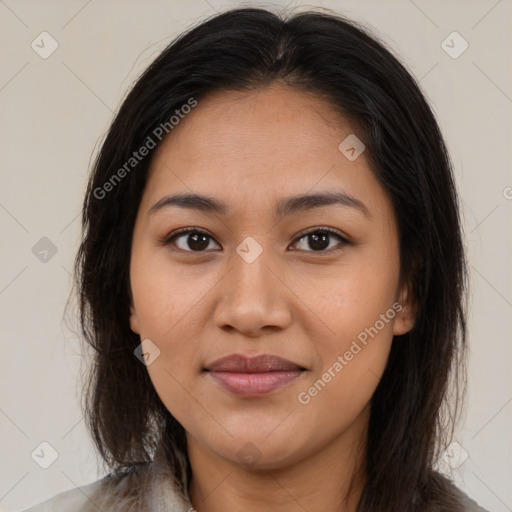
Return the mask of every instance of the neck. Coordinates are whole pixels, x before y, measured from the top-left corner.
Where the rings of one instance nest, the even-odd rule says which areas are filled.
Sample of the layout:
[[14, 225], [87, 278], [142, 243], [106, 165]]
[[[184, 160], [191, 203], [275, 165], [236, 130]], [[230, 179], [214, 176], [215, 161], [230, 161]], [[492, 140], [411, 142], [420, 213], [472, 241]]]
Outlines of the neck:
[[247, 512], [259, 511], [269, 509], [275, 512], [286, 512], [312, 510], [319, 512], [355, 512], [364, 486], [364, 460], [366, 432], [369, 411], [365, 410], [348, 429], [329, 442], [317, 448], [308, 456], [303, 458], [296, 463], [270, 470], [252, 469], [221, 457], [205, 447], [187, 433], [188, 452], [193, 474], [190, 484], [189, 493], [193, 507], [198, 512], [218, 512], [228, 510], [243, 510]]

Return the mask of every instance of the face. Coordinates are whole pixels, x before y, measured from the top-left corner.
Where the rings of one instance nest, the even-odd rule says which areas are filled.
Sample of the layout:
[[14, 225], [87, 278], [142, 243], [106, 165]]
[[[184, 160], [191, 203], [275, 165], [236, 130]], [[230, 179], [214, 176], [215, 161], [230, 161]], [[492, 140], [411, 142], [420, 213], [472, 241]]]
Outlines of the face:
[[[253, 92], [218, 92], [204, 99], [176, 126], [154, 155], [135, 224], [130, 273], [133, 300], [130, 323], [151, 355], [147, 368], [154, 387], [166, 407], [187, 431], [187, 436], [224, 460], [266, 468], [275, 468], [309, 457], [345, 434], [367, 414], [370, 399], [383, 373], [394, 335], [405, 334], [412, 326], [406, 288], [400, 285], [399, 247], [396, 221], [390, 200], [370, 169], [363, 153], [354, 160], [355, 152], [339, 144], [355, 131], [327, 103], [282, 85], [275, 84]], [[169, 198], [177, 194], [206, 196], [212, 201], [193, 199], [177, 201]]]

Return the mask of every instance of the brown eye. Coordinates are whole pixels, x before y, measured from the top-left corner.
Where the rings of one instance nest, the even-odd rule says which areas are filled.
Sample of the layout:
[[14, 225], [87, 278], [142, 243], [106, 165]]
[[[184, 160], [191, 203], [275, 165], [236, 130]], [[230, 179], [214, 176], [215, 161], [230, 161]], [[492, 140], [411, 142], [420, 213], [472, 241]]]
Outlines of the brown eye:
[[164, 245], [174, 244], [177, 248], [186, 252], [204, 252], [208, 247], [213, 238], [207, 232], [194, 228], [181, 230], [173, 234], [164, 241]]
[[[299, 243], [305, 241], [303, 245], [310, 247], [311, 251], [305, 248], [299, 248], [299, 250], [305, 250], [308, 252], [329, 252], [333, 247], [345, 245], [349, 243], [348, 240], [339, 233], [333, 230], [324, 228], [320, 229], [316, 228], [316, 229], [308, 232], [301, 235], [297, 242]], [[339, 240], [338, 244], [330, 245], [334, 237]]]

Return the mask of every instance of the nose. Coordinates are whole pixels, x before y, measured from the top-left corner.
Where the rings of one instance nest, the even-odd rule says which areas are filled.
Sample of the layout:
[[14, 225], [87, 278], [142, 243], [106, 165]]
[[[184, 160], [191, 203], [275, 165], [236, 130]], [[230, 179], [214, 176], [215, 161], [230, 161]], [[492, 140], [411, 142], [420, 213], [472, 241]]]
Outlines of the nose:
[[255, 337], [266, 334], [271, 330], [285, 329], [290, 324], [292, 317], [290, 309], [293, 294], [286, 284], [284, 272], [275, 261], [271, 261], [270, 250], [265, 250], [253, 261], [246, 259], [235, 252], [230, 259], [230, 269], [218, 288], [219, 298], [214, 316], [215, 325], [223, 329], [236, 330], [249, 337]]

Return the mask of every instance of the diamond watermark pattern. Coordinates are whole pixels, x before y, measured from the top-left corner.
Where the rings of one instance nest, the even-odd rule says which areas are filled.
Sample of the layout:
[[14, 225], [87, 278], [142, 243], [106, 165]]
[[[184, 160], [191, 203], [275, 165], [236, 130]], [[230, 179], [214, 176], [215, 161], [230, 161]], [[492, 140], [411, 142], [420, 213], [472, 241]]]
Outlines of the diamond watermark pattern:
[[246, 237], [240, 245], [236, 248], [236, 252], [248, 263], [252, 263], [258, 258], [263, 251], [262, 247], [254, 238], [250, 237]]
[[453, 469], [457, 469], [459, 467], [465, 462], [469, 455], [465, 450], [457, 441], [451, 443], [442, 455], [442, 459], [447, 465]]
[[43, 59], [49, 58], [57, 49], [59, 45], [57, 41], [47, 32], [43, 31], [32, 41], [31, 46], [34, 51]]
[[46, 469], [50, 467], [57, 459], [59, 455], [57, 451], [49, 442], [43, 441], [31, 452], [31, 457], [42, 469]]
[[46, 263], [56, 254], [58, 249], [52, 241], [46, 237], [42, 237], [32, 248], [32, 252], [41, 262]]
[[354, 161], [365, 151], [365, 145], [355, 134], [351, 134], [343, 140], [338, 147], [339, 151], [350, 161]]
[[451, 33], [442, 41], [441, 46], [444, 51], [453, 59], [457, 59], [466, 51], [470, 44], [457, 32], [455, 31]]
[[240, 461], [244, 464], [248, 466], [252, 466], [258, 462], [261, 458], [262, 454], [258, 448], [252, 443], [248, 442], [237, 452], [237, 456]]
[[151, 365], [160, 355], [160, 350], [156, 344], [149, 339], [145, 339], [134, 351], [134, 354], [141, 362], [147, 366]]

